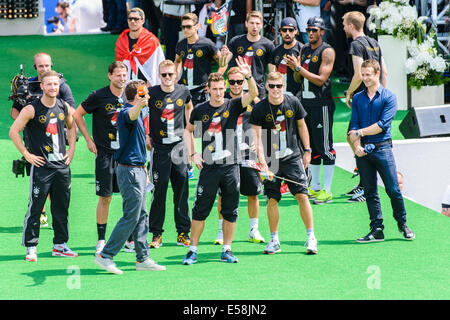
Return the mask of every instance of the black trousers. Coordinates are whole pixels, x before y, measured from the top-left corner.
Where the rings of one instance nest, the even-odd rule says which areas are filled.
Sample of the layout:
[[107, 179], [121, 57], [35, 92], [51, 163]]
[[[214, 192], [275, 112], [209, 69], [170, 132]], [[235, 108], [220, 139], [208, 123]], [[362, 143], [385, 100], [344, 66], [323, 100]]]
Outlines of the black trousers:
[[191, 223], [189, 214], [188, 199], [188, 174], [187, 161], [184, 161], [182, 147], [183, 143], [178, 143], [175, 147], [162, 145], [154, 143], [153, 156], [151, 160], [151, 178], [154, 185], [149, 215], [149, 232], [156, 234], [161, 234], [164, 232], [163, 227], [166, 210], [166, 199], [169, 181], [170, 180], [173, 192], [174, 216], [176, 229], [178, 233], [189, 233]]
[[32, 166], [30, 176], [30, 192], [28, 210], [25, 217], [22, 245], [29, 247], [38, 245], [40, 226], [40, 217], [44, 205], [49, 194], [50, 194], [51, 202], [52, 225], [54, 232], [53, 244], [60, 244], [65, 243], [69, 240], [68, 221], [68, 211], [70, 200], [71, 173], [69, 167], [56, 169], [43, 167], [38, 167]]

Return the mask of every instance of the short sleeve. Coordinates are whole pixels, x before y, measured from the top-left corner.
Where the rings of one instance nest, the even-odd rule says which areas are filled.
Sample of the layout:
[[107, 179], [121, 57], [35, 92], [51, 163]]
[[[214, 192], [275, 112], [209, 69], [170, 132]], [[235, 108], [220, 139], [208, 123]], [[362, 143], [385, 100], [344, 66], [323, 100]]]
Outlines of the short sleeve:
[[96, 91], [93, 91], [81, 104], [85, 111], [90, 114], [93, 113], [98, 106], [97, 99]]

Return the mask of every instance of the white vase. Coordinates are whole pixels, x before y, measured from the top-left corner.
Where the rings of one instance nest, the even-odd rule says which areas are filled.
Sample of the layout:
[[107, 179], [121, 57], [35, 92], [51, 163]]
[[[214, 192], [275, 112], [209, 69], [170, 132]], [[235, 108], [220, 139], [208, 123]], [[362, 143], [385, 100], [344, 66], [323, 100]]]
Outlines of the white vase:
[[388, 74], [387, 89], [391, 90], [397, 97], [398, 110], [408, 110], [408, 96], [407, 77], [405, 63], [407, 59], [407, 44], [406, 40], [402, 40], [389, 35], [379, 35], [378, 40], [384, 60], [386, 65]]
[[437, 86], [423, 86], [419, 89], [415, 88], [411, 88], [411, 107], [431, 106], [444, 105], [444, 84]]

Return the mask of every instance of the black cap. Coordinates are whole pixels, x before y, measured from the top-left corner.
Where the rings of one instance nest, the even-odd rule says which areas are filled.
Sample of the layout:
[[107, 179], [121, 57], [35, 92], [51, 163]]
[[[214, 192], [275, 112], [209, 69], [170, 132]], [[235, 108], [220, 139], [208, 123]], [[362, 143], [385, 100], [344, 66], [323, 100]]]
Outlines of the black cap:
[[294, 18], [290, 17], [285, 17], [281, 22], [281, 28], [284, 27], [288, 26], [289, 27], [293, 27], [294, 29], [298, 29], [297, 26], [296, 20]]
[[318, 17], [310, 17], [312, 18], [308, 19], [307, 24], [308, 27], [317, 27], [326, 30], [325, 24], [322, 18]]

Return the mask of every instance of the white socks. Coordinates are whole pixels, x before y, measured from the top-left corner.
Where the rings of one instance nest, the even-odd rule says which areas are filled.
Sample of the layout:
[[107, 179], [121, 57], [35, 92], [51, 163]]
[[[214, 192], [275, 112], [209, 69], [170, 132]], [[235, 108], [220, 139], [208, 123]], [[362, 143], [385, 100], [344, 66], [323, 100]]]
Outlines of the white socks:
[[311, 189], [315, 191], [320, 191], [321, 189], [320, 176], [321, 166], [319, 165], [314, 165], [310, 164], [309, 167], [311, 171]]
[[331, 187], [333, 178], [334, 166], [335, 165], [325, 165], [323, 166], [324, 184], [324, 188], [330, 195], [331, 193]]

